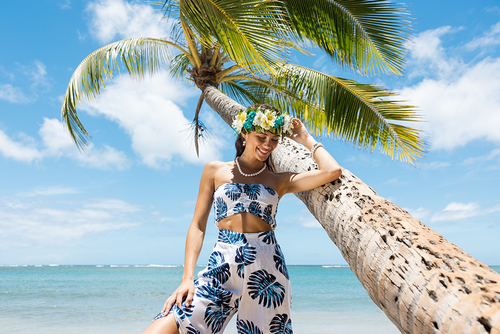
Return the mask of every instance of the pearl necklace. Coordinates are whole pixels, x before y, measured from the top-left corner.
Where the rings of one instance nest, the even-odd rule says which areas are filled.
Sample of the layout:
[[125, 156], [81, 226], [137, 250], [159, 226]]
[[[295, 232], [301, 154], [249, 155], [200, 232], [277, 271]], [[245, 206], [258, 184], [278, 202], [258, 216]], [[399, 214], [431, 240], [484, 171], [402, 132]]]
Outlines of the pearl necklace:
[[252, 177], [257, 175], [263, 172], [267, 167], [267, 166], [264, 162], [264, 167], [263, 165], [262, 169], [255, 173], [247, 174], [243, 172], [242, 171], [238, 161], [238, 157], [236, 157], [235, 160], [235, 162], [237, 166], [239, 172], [242, 176], [247, 177]]

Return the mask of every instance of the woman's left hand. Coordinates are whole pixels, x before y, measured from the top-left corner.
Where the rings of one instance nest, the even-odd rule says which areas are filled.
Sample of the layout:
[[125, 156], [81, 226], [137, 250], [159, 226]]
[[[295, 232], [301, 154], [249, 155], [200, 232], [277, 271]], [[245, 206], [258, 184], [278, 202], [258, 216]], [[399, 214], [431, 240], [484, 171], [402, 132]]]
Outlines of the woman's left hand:
[[291, 135], [287, 135], [287, 137], [301, 144], [306, 145], [307, 140], [311, 137], [303, 123], [298, 119], [294, 118], [292, 122], [293, 127]]

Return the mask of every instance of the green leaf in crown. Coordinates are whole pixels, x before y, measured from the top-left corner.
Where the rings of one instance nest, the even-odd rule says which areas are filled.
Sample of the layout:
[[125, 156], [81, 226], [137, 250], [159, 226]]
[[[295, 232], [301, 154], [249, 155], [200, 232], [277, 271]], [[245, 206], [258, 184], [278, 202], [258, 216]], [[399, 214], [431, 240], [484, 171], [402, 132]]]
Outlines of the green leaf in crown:
[[243, 128], [247, 131], [245, 132], [254, 131], [271, 132], [271, 133], [282, 136], [282, 137], [292, 133], [293, 126], [292, 123], [292, 117], [287, 114], [282, 114], [271, 108], [263, 108], [259, 107], [250, 107], [237, 113], [232, 123], [232, 127], [237, 134], [240, 134]]

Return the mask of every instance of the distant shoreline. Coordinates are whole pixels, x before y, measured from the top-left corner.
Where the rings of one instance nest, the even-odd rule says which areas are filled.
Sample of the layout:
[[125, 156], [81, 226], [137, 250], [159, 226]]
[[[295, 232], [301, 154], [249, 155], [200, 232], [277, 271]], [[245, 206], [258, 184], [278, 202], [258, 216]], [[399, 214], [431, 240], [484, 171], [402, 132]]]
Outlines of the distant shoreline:
[[[182, 267], [182, 264], [0, 264], [0, 267], [52, 267], [65, 266], [72, 267], [70, 266], [109, 267], [139, 267], [143, 268], [148, 267], [155, 268], [153, 267], [162, 268], [169, 268]], [[294, 266], [294, 267], [307, 266], [329, 268], [349, 268], [349, 265], [329, 264], [287, 264], [288, 268]], [[487, 264], [490, 267], [500, 267], [500, 264], [493, 265]], [[197, 265], [197, 267], [206, 267], [206, 265]]]

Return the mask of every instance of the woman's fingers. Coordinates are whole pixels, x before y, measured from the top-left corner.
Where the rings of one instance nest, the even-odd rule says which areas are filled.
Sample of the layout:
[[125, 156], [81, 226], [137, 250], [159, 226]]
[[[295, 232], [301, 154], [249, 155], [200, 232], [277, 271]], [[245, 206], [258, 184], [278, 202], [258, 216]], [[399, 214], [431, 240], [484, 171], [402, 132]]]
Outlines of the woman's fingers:
[[182, 307], [181, 303], [182, 305], [183, 298], [185, 294], [183, 293], [178, 293], [176, 297], [176, 303], [179, 308], [183, 308]]
[[186, 286], [181, 285], [166, 301], [162, 310], [162, 313], [170, 311], [171, 307], [175, 304], [180, 308], [182, 308], [182, 303], [185, 299], [186, 303], [184, 304], [188, 307], [191, 303], [193, 298], [194, 292], [194, 284], [191, 283], [191, 286]]
[[186, 307], [190, 306], [193, 298], [194, 293], [194, 289], [189, 289], [188, 292], [185, 305], [186, 305]]
[[162, 312], [162, 313], [169, 312], [171, 307], [173, 303], [173, 295], [169, 297], [166, 301], [163, 307]]

